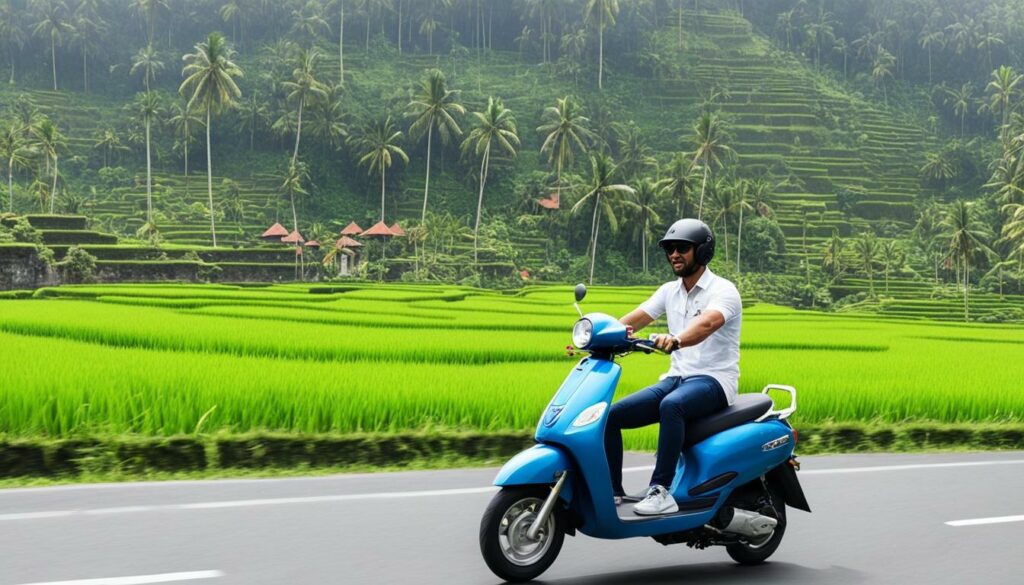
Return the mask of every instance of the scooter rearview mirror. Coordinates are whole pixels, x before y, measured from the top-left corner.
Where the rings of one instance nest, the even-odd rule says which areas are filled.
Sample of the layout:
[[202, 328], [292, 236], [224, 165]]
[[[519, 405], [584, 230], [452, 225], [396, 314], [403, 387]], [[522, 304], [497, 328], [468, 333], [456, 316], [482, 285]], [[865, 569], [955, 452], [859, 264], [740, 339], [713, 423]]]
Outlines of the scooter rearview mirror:
[[575, 299], [577, 303], [582, 301], [585, 297], [587, 292], [586, 286], [581, 283], [576, 285], [574, 292], [575, 296]]
[[583, 314], [578, 304], [579, 302], [583, 300], [586, 295], [587, 290], [584, 284], [581, 283], [576, 285], [574, 291], [575, 301], [574, 306], [579, 314], [582, 319]]

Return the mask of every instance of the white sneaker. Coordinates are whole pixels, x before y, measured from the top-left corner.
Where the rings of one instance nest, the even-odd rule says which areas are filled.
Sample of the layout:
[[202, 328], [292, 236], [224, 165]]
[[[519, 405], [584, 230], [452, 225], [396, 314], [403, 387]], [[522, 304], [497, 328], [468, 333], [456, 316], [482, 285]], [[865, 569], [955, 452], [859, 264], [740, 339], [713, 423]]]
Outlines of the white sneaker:
[[679, 508], [675, 500], [666, 488], [660, 485], [655, 485], [650, 487], [645, 498], [634, 506], [634, 513], [640, 515], [652, 515], [669, 514], [677, 512]]

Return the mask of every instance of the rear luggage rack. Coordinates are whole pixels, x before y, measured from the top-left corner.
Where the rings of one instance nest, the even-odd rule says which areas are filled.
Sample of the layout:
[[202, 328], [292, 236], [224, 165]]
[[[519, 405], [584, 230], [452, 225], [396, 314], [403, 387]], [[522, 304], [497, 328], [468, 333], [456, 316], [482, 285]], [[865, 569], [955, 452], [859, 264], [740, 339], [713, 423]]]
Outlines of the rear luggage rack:
[[789, 393], [791, 397], [791, 402], [789, 407], [776, 411], [774, 405], [774, 401], [771, 409], [756, 420], [755, 422], [759, 422], [771, 418], [779, 420], [785, 420], [795, 412], [797, 408], [797, 404], [796, 391], [794, 387], [784, 385], [770, 384], [763, 387], [762, 394], [768, 395], [771, 390], [781, 390]]

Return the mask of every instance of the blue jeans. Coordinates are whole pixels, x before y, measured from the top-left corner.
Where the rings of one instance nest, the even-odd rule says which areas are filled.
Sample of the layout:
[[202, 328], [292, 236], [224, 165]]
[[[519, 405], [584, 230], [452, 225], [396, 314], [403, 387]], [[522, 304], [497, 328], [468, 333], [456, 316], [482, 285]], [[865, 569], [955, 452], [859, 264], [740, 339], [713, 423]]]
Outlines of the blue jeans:
[[622, 486], [622, 472], [623, 454], [622, 429], [637, 428], [660, 422], [656, 466], [649, 485], [671, 486], [685, 437], [685, 421], [704, 417], [726, 408], [728, 401], [720, 384], [712, 376], [699, 375], [687, 377], [670, 376], [615, 403], [610, 409], [605, 438], [605, 446], [615, 495], [626, 495]]

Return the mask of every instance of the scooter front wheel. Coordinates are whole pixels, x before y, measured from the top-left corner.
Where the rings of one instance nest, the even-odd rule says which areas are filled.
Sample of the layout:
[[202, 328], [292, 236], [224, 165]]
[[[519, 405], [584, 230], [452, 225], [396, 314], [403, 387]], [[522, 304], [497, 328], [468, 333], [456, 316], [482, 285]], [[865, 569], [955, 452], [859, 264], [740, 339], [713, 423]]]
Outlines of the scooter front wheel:
[[507, 581], [518, 582], [532, 580], [541, 574], [552, 564], [559, 553], [564, 540], [564, 516], [555, 509], [538, 532], [536, 539], [530, 539], [527, 534], [550, 491], [540, 486], [503, 488], [492, 500], [481, 520], [479, 537], [481, 550], [484, 560], [495, 575]]

